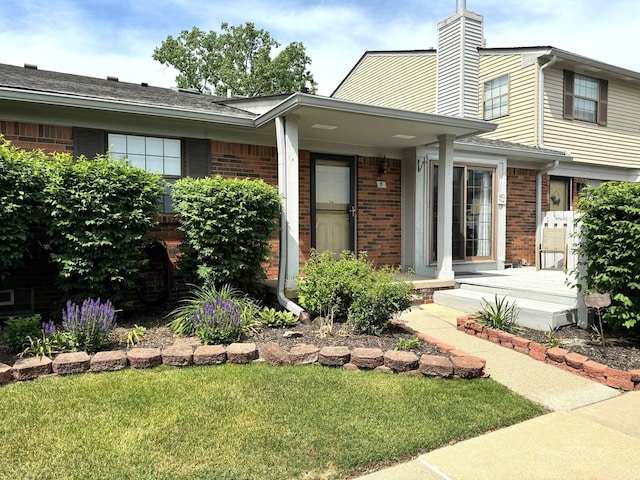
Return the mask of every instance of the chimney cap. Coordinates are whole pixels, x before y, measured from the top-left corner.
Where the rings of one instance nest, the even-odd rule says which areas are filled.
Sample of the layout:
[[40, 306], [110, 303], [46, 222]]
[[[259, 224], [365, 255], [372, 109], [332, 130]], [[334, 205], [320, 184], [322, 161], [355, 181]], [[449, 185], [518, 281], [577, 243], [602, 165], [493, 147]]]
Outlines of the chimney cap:
[[456, 0], [456, 11], [466, 10], [466, 0]]

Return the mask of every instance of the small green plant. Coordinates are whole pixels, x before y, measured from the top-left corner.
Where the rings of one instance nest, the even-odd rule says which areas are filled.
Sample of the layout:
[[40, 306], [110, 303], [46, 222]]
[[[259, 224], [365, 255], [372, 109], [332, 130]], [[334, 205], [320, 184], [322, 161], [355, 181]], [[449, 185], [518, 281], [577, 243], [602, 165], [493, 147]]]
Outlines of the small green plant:
[[509, 303], [506, 297], [499, 297], [495, 294], [493, 304], [485, 299], [482, 300], [484, 308], [479, 314], [478, 322], [487, 327], [496, 329], [512, 333], [519, 333], [522, 329], [516, 325], [517, 318], [519, 314], [519, 310], [515, 303]]
[[14, 352], [18, 352], [25, 348], [25, 343], [28, 337], [35, 338], [40, 336], [42, 327], [41, 315], [37, 314], [36, 315], [24, 317], [11, 317], [7, 319], [4, 328], [4, 338], [6, 342]]
[[275, 310], [274, 308], [265, 307], [259, 311], [259, 316], [265, 326], [272, 328], [285, 328], [293, 326], [297, 323], [297, 319], [293, 313], [288, 311]]
[[549, 348], [559, 347], [561, 340], [558, 336], [558, 328], [553, 328], [547, 331], [542, 331], [543, 335], [545, 339], [545, 346]]
[[133, 328], [128, 331], [126, 336], [127, 342], [127, 346], [130, 348], [134, 347], [144, 336], [147, 330], [145, 326], [140, 326], [136, 324]]
[[420, 344], [420, 340], [416, 337], [412, 339], [408, 339], [404, 338], [399, 339], [394, 348], [396, 350], [411, 350], [417, 348]]
[[321, 316], [317, 317], [313, 320], [312, 325], [314, 328], [313, 333], [319, 338], [323, 339], [329, 336], [333, 336], [333, 329], [334, 325], [333, 316], [333, 311], [329, 311], [331, 312], [326, 316]]
[[20, 359], [26, 356], [39, 356], [37, 357], [50, 356], [56, 352], [50, 337], [48, 337], [42, 332], [40, 336], [29, 336], [25, 339], [28, 345], [19, 355]]

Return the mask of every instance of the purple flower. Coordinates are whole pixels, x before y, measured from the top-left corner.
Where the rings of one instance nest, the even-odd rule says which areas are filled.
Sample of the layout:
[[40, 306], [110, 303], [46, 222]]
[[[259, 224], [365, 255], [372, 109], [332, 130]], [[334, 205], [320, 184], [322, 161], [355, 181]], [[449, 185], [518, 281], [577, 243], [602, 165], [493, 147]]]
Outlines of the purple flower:
[[111, 302], [108, 300], [104, 303], [99, 299], [85, 299], [81, 306], [76, 305], [70, 299], [66, 305], [66, 309], [62, 311], [62, 316], [63, 320], [62, 325], [65, 330], [74, 334], [82, 347], [93, 350], [107, 343], [107, 338], [110, 332], [116, 328], [116, 317], [115, 310]]
[[49, 322], [43, 322], [42, 325], [42, 329], [44, 333], [45, 337], [49, 337], [55, 334], [56, 330], [55, 323], [51, 320], [47, 321]]

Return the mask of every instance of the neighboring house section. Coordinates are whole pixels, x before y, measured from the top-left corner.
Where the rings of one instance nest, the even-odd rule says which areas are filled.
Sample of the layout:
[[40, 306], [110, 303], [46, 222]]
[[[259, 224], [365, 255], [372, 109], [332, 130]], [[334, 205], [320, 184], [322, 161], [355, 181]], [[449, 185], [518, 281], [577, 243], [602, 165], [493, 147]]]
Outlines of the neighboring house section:
[[[505, 159], [503, 202], [506, 221], [504, 236], [506, 262], [532, 263], [540, 261], [535, 250], [541, 243], [543, 211], [573, 210], [581, 189], [586, 185], [611, 180], [638, 181], [640, 174], [640, 74], [551, 47], [486, 48], [482, 35], [484, 17], [466, 9], [464, 3], [451, 17], [438, 24], [438, 49], [426, 51], [366, 52], [334, 92], [333, 97], [348, 100], [357, 92], [367, 91], [359, 100], [379, 105], [400, 105], [427, 113], [435, 112], [485, 120], [499, 125], [495, 130], [482, 134], [483, 138], [501, 142]], [[456, 141], [454, 157], [456, 168], [471, 164], [482, 165], [482, 157], [470, 158], [460, 141]], [[405, 76], [420, 79], [420, 85], [430, 85], [415, 89], [396, 80]], [[476, 257], [460, 260], [462, 270], [480, 260]], [[554, 153], [555, 157], [541, 163], [540, 158]], [[523, 152], [532, 153], [531, 160], [523, 156]], [[421, 64], [422, 72], [416, 72], [416, 66]], [[471, 205], [467, 205], [467, 212], [474, 210]]]

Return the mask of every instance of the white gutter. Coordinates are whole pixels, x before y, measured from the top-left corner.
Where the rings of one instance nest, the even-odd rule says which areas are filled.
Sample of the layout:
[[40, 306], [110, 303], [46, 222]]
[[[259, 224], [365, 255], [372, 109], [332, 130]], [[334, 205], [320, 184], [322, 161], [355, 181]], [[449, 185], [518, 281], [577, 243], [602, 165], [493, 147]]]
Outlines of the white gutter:
[[278, 163], [278, 180], [279, 192], [283, 199], [281, 209], [280, 242], [279, 243], [279, 263], [277, 287], [277, 299], [279, 304], [299, 317], [303, 309], [284, 294], [287, 271], [288, 241], [288, 223], [286, 195], [287, 177], [286, 128], [286, 118], [278, 116], [275, 120]]

